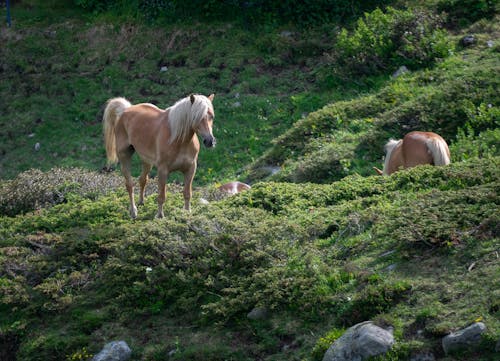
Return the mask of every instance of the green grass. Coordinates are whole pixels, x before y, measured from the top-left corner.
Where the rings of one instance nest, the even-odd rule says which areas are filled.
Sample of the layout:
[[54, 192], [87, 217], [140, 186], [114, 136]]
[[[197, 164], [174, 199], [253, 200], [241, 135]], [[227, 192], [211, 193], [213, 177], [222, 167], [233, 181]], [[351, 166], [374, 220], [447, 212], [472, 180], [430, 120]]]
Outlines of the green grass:
[[[279, 29], [251, 32], [230, 24], [214, 24], [207, 29], [204, 25], [170, 26], [147, 26], [134, 23], [110, 23], [72, 17], [59, 21], [37, 23], [32, 16], [39, 10], [23, 8], [23, 12], [17, 13], [15, 27], [2, 30], [2, 67], [0, 93], [3, 103], [0, 171], [4, 180], [32, 167], [47, 170], [55, 166], [77, 166], [95, 170], [102, 168], [106, 164], [102, 138], [101, 120], [103, 104], [111, 97], [125, 96], [135, 103], [148, 101], [164, 108], [190, 93], [216, 94], [214, 105], [216, 113], [215, 134], [218, 139], [218, 147], [212, 151], [202, 150], [196, 183], [205, 184], [238, 177], [245, 165], [257, 159], [270, 144], [271, 140], [289, 128], [305, 112], [310, 112], [332, 100], [355, 95], [358, 89], [340, 94], [333, 89], [325, 90], [317, 83], [315, 67], [320, 67], [324, 60], [321, 54], [332, 47], [327, 38], [319, 38], [319, 29], [305, 32], [292, 39], [281, 37]], [[167, 72], [159, 72], [162, 66], [168, 66]], [[33, 149], [36, 143], [40, 144], [39, 152]], [[136, 161], [136, 174], [141, 169]]]

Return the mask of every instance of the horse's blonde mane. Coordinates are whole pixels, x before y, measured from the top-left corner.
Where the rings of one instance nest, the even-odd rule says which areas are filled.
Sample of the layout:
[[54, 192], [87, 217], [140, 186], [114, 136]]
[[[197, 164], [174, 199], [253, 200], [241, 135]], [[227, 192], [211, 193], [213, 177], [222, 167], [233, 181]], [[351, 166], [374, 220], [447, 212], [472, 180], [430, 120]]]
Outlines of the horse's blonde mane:
[[170, 138], [170, 143], [178, 141], [183, 142], [188, 141], [187, 137], [191, 134], [192, 130], [197, 128], [198, 125], [203, 118], [207, 113], [209, 109], [213, 110], [212, 105], [209, 99], [202, 95], [194, 95], [194, 101], [192, 104], [191, 101], [190, 96], [183, 98], [167, 109], [169, 111], [168, 118], [171, 133]]
[[384, 148], [386, 153], [385, 158], [383, 172], [384, 175], [388, 175], [389, 162], [390, 162], [391, 155], [394, 149], [401, 144], [402, 140], [403, 139], [398, 140], [390, 139], [386, 144]]

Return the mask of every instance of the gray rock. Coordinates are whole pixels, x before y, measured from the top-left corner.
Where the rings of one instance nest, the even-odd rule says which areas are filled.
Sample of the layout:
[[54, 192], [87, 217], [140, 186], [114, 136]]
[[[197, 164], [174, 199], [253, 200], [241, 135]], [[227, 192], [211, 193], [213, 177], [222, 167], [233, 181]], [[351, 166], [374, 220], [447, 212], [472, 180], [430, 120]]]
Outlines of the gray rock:
[[268, 317], [268, 310], [265, 308], [257, 307], [253, 309], [247, 314], [247, 318], [253, 320], [262, 320]]
[[278, 166], [265, 166], [261, 168], [262, 170], [270, 175], [274, 175], [280, 172], [281, 170], [282, 169]]
[[167, 66], [163, 66], [160, 68], [160, 72], [164, 72], [168, 71], [168, 67]]
[[384, 269], [389, 272], [390, 272], [396, 269], [397, 265], [398, 264], [392, 264], [388, 266]]
[[458, 350], [476, 345], [481, 341], [481, 337], [482, 333], [486, 331], [486, 327], [484, 323], [480, 322], [477, 322], [463, 329], [445, 336], [442, 340], [442, 346], [446, 354], [453, 351]]
[[105, 345], [103, 349], [99, 353], [93, 357], [92, 361], [127, 361], [130, 357], [132, 352], [131, 350], [125, 341], [114, 341]]
[[210, 203], [207, 199], [203, 198], [199, 198], [199, 203], [203, 205], [208, 205]]
[[292, 37], [293, 33], [293, 32], [286, 30], [285, 30], [281, 32], [280, 35], [282, 37], [288, 38]]
[[234, 107], [241, 107], [241, 102], [237, 101], [238, 102], [235, 102], [231, 105]]
[[430, 352], [426, 352], [417, 354], [411, 356], [410, 361], [434, 361], [436, 360], [434, 354]]
[[476, 39], [474, 35], [465, 35], [460, 41], [461, 45], [465, 47], [470, 46], [476, 43]]
[[487, 42], [487, 46], [490, 48], [492, 48], [494, 45], [494, 41], [492, 40], [488, 40]]
[[400, 67], [397, 71], [393, 73], [392, 77], [395, 78], [396, 78], [404, 74], [409, 72], [409, 70], [406, 66], [402, 65], [404, 66], [400, 66]]
[[369, 357], [380, 355], [386, 353], [394, 343], [393, 333], [375, 325], [370, 321], [366, 321], [351, 327], [338, 339], [332, 344], [323, 357], [323, 361], [359, 361], [367, 359]]
[[38, 142], [37, 142], [34, 147], [35, 152], [36, 151], [39, 151], [41, 147], [41, 144]]

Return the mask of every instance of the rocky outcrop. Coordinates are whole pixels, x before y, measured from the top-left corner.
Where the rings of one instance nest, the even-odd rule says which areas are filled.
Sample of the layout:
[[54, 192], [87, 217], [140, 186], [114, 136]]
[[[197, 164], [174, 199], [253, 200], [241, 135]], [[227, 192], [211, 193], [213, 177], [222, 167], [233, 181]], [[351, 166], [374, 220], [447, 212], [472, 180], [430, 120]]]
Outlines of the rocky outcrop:
[[446, 354], [458, 350], [462, 349], [469, 348], [476, 345], [481, 341], [481, 337], [482, 333], [486, 331], [486, 327], [484, 323], [480, 322], [477, 322], [463, 329], [445, 336], [442, 340], [442, 346]]
[[114, 341], [105, 345], [103, 349], [96, 355], [94, 357], [91, 361], [126, 361], [130, 358], [132, 351], [129, 347], [125, 341]]
[[351, 327], [339, 338], [332, 344], [323, 357], [323, 361], [361, 361], [373, 356], [381, 355], [387, 352], [395, 342], [392, 334], [392, 330], [386, 330], [377, 326], [370, 321], [366, 321]]

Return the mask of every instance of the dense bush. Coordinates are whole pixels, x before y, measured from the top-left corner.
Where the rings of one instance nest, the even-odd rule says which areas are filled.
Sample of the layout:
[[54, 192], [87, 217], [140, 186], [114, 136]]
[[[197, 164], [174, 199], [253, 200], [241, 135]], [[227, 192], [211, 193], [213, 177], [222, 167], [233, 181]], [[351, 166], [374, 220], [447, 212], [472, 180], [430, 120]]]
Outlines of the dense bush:
[[358, 20], [355, 28], [351, 33], [344, 28], [339, 35], [337, 41], [336, 51], [333, 55], [333, 59], [351, 72], [357, 74], [367, 74], [395, 70], [401, 65], [405, 65], [410, 68], [417, 68], [430, 65], [437, 60], [448, 56], [451, 46], [445, 32], [440, 29], [441, 19], [432, 13], [421, 10], [397, 10], [389, 7], [386, 12], [377, 9]]
[[447, 17], [446, 21], [448, 26], [459, 26], [459, 27], [467, 25], [482, 18], [492, 18], [499, 10], [497, 0], [440, 0], [437, 5], [437, 10], [441, 12], [442, 11], [447, 13]]

